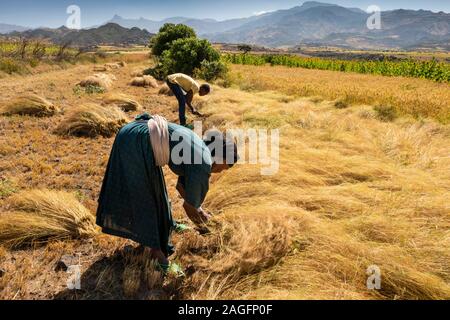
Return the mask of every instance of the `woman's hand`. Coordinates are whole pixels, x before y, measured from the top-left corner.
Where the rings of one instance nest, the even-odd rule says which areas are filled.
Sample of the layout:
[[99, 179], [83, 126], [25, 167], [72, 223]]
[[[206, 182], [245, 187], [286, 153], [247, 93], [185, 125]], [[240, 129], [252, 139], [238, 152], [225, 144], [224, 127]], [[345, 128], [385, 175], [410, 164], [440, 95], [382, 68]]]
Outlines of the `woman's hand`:
[[209, 213], [205, 211], [201, 208], [197, 211], [199, 211], [199, 215], [201, 220], [202, 220], [203, 223], [207, 223], [212, 217]]
[[211, 218], [211, 216], [202, 209], [203, 208], [197, 209], [185, 201], [183, 206], [190, 220], [199, 227], [204, 227], [204, 226]]

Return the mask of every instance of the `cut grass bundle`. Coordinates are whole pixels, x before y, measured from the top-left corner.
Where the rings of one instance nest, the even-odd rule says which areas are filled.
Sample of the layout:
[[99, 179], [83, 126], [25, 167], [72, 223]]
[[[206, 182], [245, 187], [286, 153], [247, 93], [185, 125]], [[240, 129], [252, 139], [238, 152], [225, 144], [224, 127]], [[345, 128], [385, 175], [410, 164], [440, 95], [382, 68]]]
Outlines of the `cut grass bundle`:
[[0, 109], [0, 113], [4, 115], [28, 115], [38, 117], [49, 117], [54, 115], [61, 110], [50, 102], [44, 98], [34, 94], [30, 94], [24, 96], [15, 98], [9, 103], [4, 106]]
[[131, 86], [144, 87], [158, 88], [158, 84], [156, 80], [151, 76], [143, 75], [145, 76], [140, 77], [136, 77], [132, 80], [130, 84]]
[[107, 63], [106, 65], [105, 63], [105, 68], [110, 69], [118, 69], [122, 67], [117, 63]]
[[9, 209], [11, 212], [0, 215], [0, 244], [6, 247], [15, 248], [27, 245], [45, 243], [49, 241], [72, 238], [86, 238], [94, 236], [97, 232], [94, 217], [91, 212], [87, 209], [70, 193], [61, 191], [41, 190], [31, 190], [22, 192], [12, 197], [9, 201]]
[[170, 96], [174, 96], [173, 92], [172, 91], [168, 86], [167, 84], [164, 84], [160, 89], [158, 93], [158, 94], [163, 95]]
[[93, 70], [96, 72], [104, 72], [108, 71], [108, 68], [104, 66], [95, 66]]
[[86, 78], [79, 83], [78, 85], [82, 87], [87, 87], [91, 86], [100, 87], [105, 89], [109, 89], [112, 85], [113, 81], [116, 80], [115, 76], [103, 73], [98, 73], [100, 74], [95, 74]]
[[127, 123], [127, 118], [125, 113], [116, 107], [113, 108], [96, 104], [90, 103], [73, 108], [63, 121], [57, 128], [55, 132], [61, 135], [68, 135], [88, 137], [94, 137], [100, 135], [106, 137], [110, 137], [116, 133], [123, 125]]
[[140, 103], [134, 100], [130, 97], [124, 94], [118, 93], [113, 93], [106, 95], [103, 100], [103, 103], [106, 105], [114, 106], [119, 108], [126, 112], [143, 110], [142, 109], [144, 108], [140, 105]]
[[144, 72], [141, 70], [135, 69], [137, 70], [134, 70], [131, 74], [132, 77], [142, 77], [144, 76]]

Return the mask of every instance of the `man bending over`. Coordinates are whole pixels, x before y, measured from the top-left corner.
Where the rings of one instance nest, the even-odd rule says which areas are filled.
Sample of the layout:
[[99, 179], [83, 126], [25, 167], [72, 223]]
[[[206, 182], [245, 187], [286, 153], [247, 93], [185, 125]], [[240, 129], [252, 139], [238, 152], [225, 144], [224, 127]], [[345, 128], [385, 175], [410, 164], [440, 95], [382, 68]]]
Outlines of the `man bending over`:
[[192, 105], [193, 96], [198, 93], [201, 97], [209, 94], [211, 90], [210, 85], [208, 84], [199, 85], [196, 81], [187, 75], [181, 73], [178, 73], [167, 76], [167, 84], [174, 94], [178, 101], [179, 105], [179, 118], [181, 126], [186, 126], [186, 105], [188, 106], [194, 115], [202, 116]]

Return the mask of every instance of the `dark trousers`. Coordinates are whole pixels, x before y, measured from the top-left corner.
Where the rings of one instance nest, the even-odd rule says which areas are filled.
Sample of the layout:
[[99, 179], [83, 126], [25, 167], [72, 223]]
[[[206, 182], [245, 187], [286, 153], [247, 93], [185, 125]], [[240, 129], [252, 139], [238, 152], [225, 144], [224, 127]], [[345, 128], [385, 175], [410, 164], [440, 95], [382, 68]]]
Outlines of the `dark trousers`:
[[174, 84], [167, 80], [167, 84], [174, 94], [178, 101], [179, 105], [179, 116], [180, 124], [182, 125], [186, 125], [186, 97], [182, 89], [178, 84]]

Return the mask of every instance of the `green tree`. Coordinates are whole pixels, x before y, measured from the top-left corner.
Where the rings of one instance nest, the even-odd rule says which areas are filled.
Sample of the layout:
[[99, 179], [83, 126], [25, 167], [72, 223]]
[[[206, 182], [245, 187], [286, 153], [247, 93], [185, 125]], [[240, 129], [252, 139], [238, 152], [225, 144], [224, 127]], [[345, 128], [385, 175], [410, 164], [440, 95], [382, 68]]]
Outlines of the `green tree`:
[[243, 52], [245, 54], [249, 53], [252, 49], [252, 47], [251, 46], [246, 44], [243, 44], [238, 46], [238, 50]]
[[195, 38], [188, 38], [186, 39], [179, 39], [173, 42], [170, 49], [164, 51], [159, 60], [158, 66], [154, 70], [153, 75], [158, 78], [163, 78], [169, 74], [174, 73], [183, 73], [189, 75], [193, 75], [199, 70], [207, 71], [205, 68], [210, 68], [207, 73], [210, 80], [219, 76], [221, 74], [213, 75], [209, 71], [212, 68], [222, 73], [225, 68], [218, 65], [222, 63], [220, 60], [220, 53], [214, 49], [209, 41]]
[[160, 29], [158, 34], [152, 38], [151, 43], [152, 51], [153, 55], [158, 56], [158, 57], [163, 55], [164, 51], [169, 50], [173, 42], [179, 39], [196, 38], [196, 34], [194, 30], [188, 26], [182, 24], [174, 25], [176, 24], [167, 23]]

